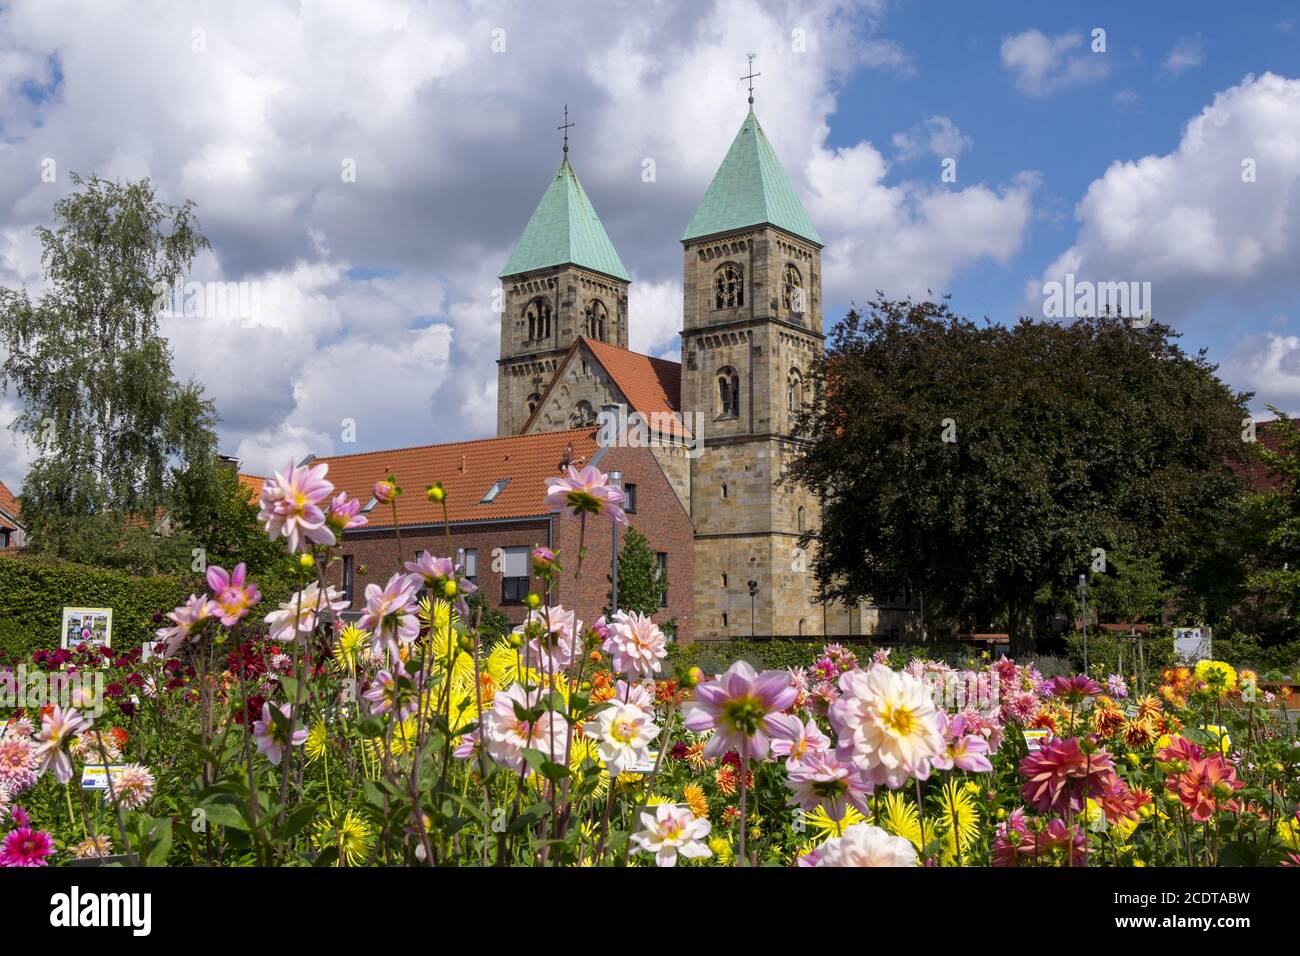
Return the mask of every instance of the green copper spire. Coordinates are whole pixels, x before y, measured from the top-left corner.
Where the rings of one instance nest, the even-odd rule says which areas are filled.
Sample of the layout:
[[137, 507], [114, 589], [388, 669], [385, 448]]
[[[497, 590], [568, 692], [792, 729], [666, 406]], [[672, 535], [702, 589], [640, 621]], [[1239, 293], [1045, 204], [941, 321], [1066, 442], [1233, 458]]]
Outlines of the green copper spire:
[[571, 264], [586, 268], [626, 281], [630, 279], [588, 197], [569, 163], [566, 156], [527, 224], [500, 276], [505, 277], [548, 267]]
[[683, 241], [766, 223], [820, 245], [822, 241], [799, 200], [782, 166], [751, 108], [682, 237]]

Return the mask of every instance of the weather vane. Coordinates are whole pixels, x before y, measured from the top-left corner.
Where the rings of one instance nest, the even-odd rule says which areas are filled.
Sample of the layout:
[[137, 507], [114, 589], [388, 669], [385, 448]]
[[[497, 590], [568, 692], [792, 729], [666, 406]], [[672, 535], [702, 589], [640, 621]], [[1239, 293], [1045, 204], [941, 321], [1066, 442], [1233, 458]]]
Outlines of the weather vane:
[[568, 129], [577, 124], [568, 121], [568, 115], [567, 104], [564, 105], [564, 112], [565, 124], [556, 128], [563, 132], [563, 151], [567, 156], [568, 148]]
[[752, 68], [757, 54], [749, 53], [747, 54], [749, 74], [740, 78], [743, 81], [748, 81], [748, 89], [749, 91], [748, 102], [752, 108], [754, 102], [753, 91], [753, 79], [762, 73], [755, 73]]

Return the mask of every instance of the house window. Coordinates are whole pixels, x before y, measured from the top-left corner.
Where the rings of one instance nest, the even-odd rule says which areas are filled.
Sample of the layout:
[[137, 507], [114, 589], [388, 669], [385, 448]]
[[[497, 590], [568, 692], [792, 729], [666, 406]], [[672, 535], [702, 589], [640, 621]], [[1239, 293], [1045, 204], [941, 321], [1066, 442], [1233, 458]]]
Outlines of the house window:
[[718, 268], [714, 274], [714, 286], [715, 308], [719, 309], [740, 307], [744, 305], [743, 282], [743, 273], [741, 267], [734, 263], [726, 263]]
[[739, 378], [738, 374], [732, 367], [723, 367], [717, 371], [718, 397], [718, 417], [738, 417], [740, 412], [740, 401]]
[[506, 487], [509, 483], [509, 479], [499, 479], [490, 487], [479, 503], [492, 503]]
[[472, 583], [477, 584], [477, 549], [462, 549], [460, 561], [464, 577]]
[[637, 486], [633, 483], [625, 483], [623, 489], [625, 497], [624, 506], [624, 511], [628, 513], [636, 513], [637, 509]]
[[783, 304], [787, 312], [793, 315], [802, 315], [806, 310], [801, 278], [799, 271], [793, 264], [787, 264], [784, 269], [782, 286], [783, 292]]
[[526, 598], [529, 590], [529, 557], [530, 549], [526, 547], [511, 547], [503, 549], [502, 594], [501, 603], [505, 605], [522, 604]]
[[660, 607], [668, 607], [668, 589], [667, 572], [668, 554], [665, 552], [656, 552], [656, 559], [657, 566], [656, 573], [656, 580], [663, 582], [663, 589], [661, 593], [660, 602]]
[[352, 555], [344, 555], [342, 558], [342, 588], [343, 596], [350, 607], [353, 603], [354, 583], [354, 559]]

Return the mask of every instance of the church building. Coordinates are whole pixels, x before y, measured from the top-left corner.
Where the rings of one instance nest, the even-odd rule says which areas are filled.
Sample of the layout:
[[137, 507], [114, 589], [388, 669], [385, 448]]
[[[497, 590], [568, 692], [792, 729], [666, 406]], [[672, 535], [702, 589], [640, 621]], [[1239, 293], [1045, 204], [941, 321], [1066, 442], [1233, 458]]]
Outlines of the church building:
[[[564, 150], [564, 156], [500, 274], [502, 284], [496, 439], [330, 458], [332, 480], [365, 501], [370, 485], [392, 470], [410, 488], [472, 472], [457, 506], [457, 542], [472, 540], [481, 589], [494, 534], [517, 552], [530, 535], [556, 541], [558, 517], [538, 514], [543, 480], [566, 462], [596, 464], [634, 486], [632, 523], [650, 538], [668, 575], [672, 619], [678, 639], [898, 637], [912, 616], [907, 605], [844, 608], [821, 603], [799, 536], [818, 522], [817, 501], [807, 492], [780, 481], [800, 447], [795, 418], [810, 397], [809, 370], [822, 353], [821, 241], [753, 110], [749, 111], [681, 237], [684, 287], [680, 363], [629, 351], [629, 275]], [[347, 586], [351, 592], [365, 557], [379, 558], [392, 535], [391, 518], [372, 508], [369, 527], [347, 537]], [[577, 598], [579, 616], [592, 621], [604, 604], [610, 544], [588, 557], [599, 585]], [[484, 593], [518, 617], [519, 570], [492, 578]], [[500, 516], [483, 495], [499, 485], [521, 501]], [[426, 536], [437, 551], [439, 531], [432, 513], [401, 534]]]

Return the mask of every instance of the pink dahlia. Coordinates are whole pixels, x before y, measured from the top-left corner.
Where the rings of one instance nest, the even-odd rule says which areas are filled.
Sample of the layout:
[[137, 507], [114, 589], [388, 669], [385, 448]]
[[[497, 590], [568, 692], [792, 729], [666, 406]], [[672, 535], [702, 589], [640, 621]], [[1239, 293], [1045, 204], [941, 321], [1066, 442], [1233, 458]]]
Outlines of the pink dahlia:
[[867, 823], [859, 823], [847, 827], [842, 835], [828, 839], [816, 849], [813, 865], [819, 867], [914, 867], [917, 863], [916, 851], [910, 841], [905, 838], [888, 834], [885, 830]]
[[761, 759], [769, 753], [771, 738], [787, 732], [787, 726], [777, 718], [792, 704], [797, 695], [788, 671], [772, 670], [757, 674], [747, 662], [739, 659], [720, 676], [695, 688], [695, 700], [686, 706], [685, 727], [695, 733], [714, 731], [703, 752], [706, 758], [734, 749], [748, 748], [749, 757]]
[[12, 727], [0, 734], [0, 786], [6, 789], [8, 793], [16, 796], [35, 784], [39, 776], [39, 761], [36, 755], [36, 744], [28, 735], [16, 733]]
[[42, 726], [35, 755], [40, 763], [41, 773], [52, 770], [59, 784], [67, 784], [72, 775], [72, 764], [67, 751], [72, 739], [92, 726], [93, 721], [84, 717], [72, 708], [65, 710], [56, 704], [49, 713], [42, 717]]
[[292, 553], [305, 550], [309, 542], [329, 546], [336, 543], [335, 535], [327, 525], [326, 514], [320, 505], [335, 489], [325, 478], [329, 465], [322, 464], [309, 468], [305, 465], [294, 467], [291, 461], [284, 471], [275, 473], [263, 486], [258, 520], [264, 522], [266, 533], [273, 540], [279, 537], [285, 538]]
[[988, 756], [989, 750], [989, 743], [982, 735], [969, 732], [967, 714], [958, 714], [948, 719], [945, 713], [943, 721], [946, 750], [934, 758], [932, 762], [935, 768], [945, 770], [957, 769], [974, 772], [991, 772], [993, 768]]
[[575, 612], [558, 605], [529, 611], [524, 623], [514, 628], [513, 633], [521, 635], [525, 641], [524, 664], [543, 672], [555, 673], [567, 669], [573, 661], [577, 639], [582, 627], [582, 622], [576, 619]]
[[341, 492], [333, 498], [326, 516], [327, 525], [336, 532], [341, 532], [368, 525], [368, 518], [360, 513], [362, 508], [361, 502], [357, 499], [351, 498], [345, 492]]
[[832, 752], [812, 753], [787, 764], [787, 784], [797, 804], [808, 812], [822, 807], [833, 820], [841, 820], [850, 806], [867, 815], [870, 811], [866, 798], [875, 790], [873, 785], [856, 765]]
[[272, 765], [279, 766], [286, 749], [302, 745], [308, 737], [308, 731], [304, 726], [294, 729], [291, 737], [289, 731], [293, 724], [293, 707], [288, 702], [279, 707], [279, 711], [283, 718], [282, 722], [276, 720], [271, 711], [271, 704], [264, 701], [261, 719], [254, 722], [253, 729], [258, 752], [264, 753]]
[[197, 632], [205, 622], [220, 612], [220, 608], [206, 597], [191, 595], [185, 604], [168, 613], [165, 617], [173, 622], [171, 626], [158, 629], [156, 633], [164, 644], [163, 655], [167, 657], [173, 656], [183, 642], [198, 640]]
[[922, 679], [907, 672], [896, 672], [882, 664], [843, 673], [839, 680], [840, 698], [830, 707], [829, 718], [838, 738], [838, 748], [866, 773], [871, 782], [895, 789], [902, 787], [910, 777], [923, 781], [930, 776], [934, 760], [946, 751], [940, 715]]
[[1186, 770], [1168, 775], [1166, 786], [1191, 813], [1192, 818], [1200, 822], [1208, 821], [1217, 810], [1223, 808], [1232, 800], [1233, 794], [1245, 785], [1236, 776], [1235, 769], [1217, 752], [1207, 756], [1190, 758]]
[[524, 767], [524, 748], [538, 750], [553, 760], [557, 756], [563, 758], [565, 745], [566, 727], [563, 718], [548, 709], [540, 690], [527, 690], [522, 684], [514, 684], [505, 690], [496, 692], [491, 708], [483, 716], [481, 734], [485, 737], [488, 755], [497, 763], [516, 771]]
[[1077, 738], [1057, 738], [1044, 745], [1039, 751], [1027, 755], [1020, 763], [1018, 771], [1027, 781], [1022, 787], [1022, 795], [1039, 813], [1076, 814], [1082, 810], [1088, 797], [1095, 797], [1112, 787], [1116, 778], [1111, 756], [1103, 748], [1088, 753]]
[[420, 629], [415, 599], [424, 579], [417, 574], [393, 574], [383, 588], [376, 584], [368, 584], [365, 590], [366, 609], [358, 623], [359, 627], [372, 633], [372, 653], [379, 657], [386, 652], [390, 662], [400, 661], [400, 647], [409, 644], [418, 637]]
[[218, 616], [224, 626], [230, 627], [246, 616], [250, 609], [260, 601], [261, 595], [257, 586], [251, 582], [246, 582], [246, 564], [240, 563], [229, 573], [219, 566], [213, 565], [208, 568], [206, 576], [208, 587], [214, 596], [213, 601], [214, 607], [210, 608], [210, 613]]
[[0, 867], [25, 867], [30, 868], [47, 866], [47, 860], [53, 853], [53, 844], [50, 834], [43, 831], [35, 830], [28, 826], [21, 826], [8, 833], [0, 847]]
[[628, 524], [622, 505], [626, 499], [622, 490], [608, 483], [608, 476], [591, 465], [585, 466], [580, 470], [571, 465], [567, 468], [567, 476], [559, 476], [547, 479], [546, 505], [553, 511], [561, 511], [567, 509], [574, 516], [585, 514], [599, 515], [603, 514], [620, 524]]
[[831, 751], [831, 741], [822, 731], [814, 719], [809, 719], [805, 722], [794, 716], [786, 714], [774, 715], [773, 720], [781, 724], [784, 728], [775, 735], [771, 749], [774, 755], [784, 757], [791, 763]]
[[1051, 679], [1047, 685], [1047, 690], [1052, 696], [1069, 704], [1077, 704], [1089, 698], [1095, 697], [1101, 694], [1102, 688], [1097, 682], [1083, 675], [1075, 675], [1070, 677], [1060, 676]]
[[661, 662], [667, 655], [667, 641], [664, 635], [649, 617], [633, 612], [617, 611], [607, 627], [607, 638], [603, 644], [603, 649], [612, 655], [615, 670], [636, 676], [649, 676], [661, 670]]
[[345, 597], [334, 587], [328, 585], [322, 593], [317, 582], [313, 581], [300, 592], [292, 595], [275, 611], [266, 616], [265, 620], [269, 627], [268, 636], [278, 641], [293, 641], [301, 634], [305, 636], [313, 633], [326, 612], [339, 612], [350, 606]]

